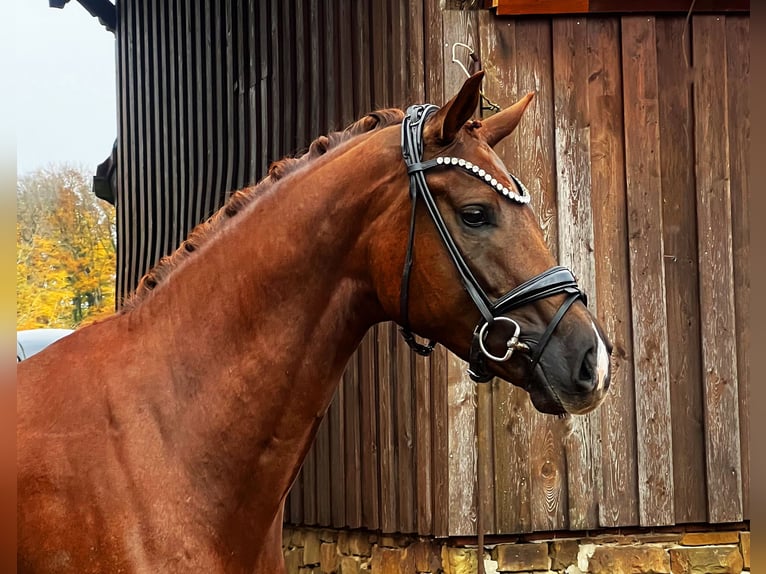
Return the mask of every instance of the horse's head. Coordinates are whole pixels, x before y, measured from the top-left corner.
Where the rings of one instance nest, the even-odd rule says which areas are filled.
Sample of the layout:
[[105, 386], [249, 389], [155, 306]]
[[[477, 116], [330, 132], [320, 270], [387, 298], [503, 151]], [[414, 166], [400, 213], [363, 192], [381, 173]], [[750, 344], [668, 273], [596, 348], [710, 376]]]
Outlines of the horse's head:
[[[497, 376], [527, 390], [538, 411], [555, 414], [589, 412], [601, 402], [609, 387], [611, 346], [598, 322], [585, 305], [585, 298], [568, 269], [558, 267], [544, 240], [542, 231], [528, 203], [529, 196], [522, 183], [508, 171], [492, 148], [515, 129], [533, 95], [483, 121], [469, 121], [477, 105], [482, 72], [468, 79], [458, 94], [441, 108], [421, 106], [410, 108], [401, 129], [403, 154], [409, 176], [400, 168], [390, 180], [396, 199], [370, 251], [377, 295], [387, 315], [409, 330], [442, 344], [469, 363], [469, 374], [479, 382]], [[413, 232], [408, 208], [402, 209], [411, 196], [417, 198]], [[412, 255], [410, 271], [402, 262]]]

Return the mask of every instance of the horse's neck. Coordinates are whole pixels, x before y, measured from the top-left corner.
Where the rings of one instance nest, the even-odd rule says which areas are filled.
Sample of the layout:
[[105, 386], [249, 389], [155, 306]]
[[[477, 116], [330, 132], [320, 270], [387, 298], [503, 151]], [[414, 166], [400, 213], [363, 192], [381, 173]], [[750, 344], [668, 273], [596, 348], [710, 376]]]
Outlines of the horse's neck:
[[185, 265], [178, 268], [154, 294], [133, 311], [136, 324], [144, 317], [151, 341], [164, 341], [165, 349], [155, 349], [175, 403], [164, 407], [172, 446], [200, 487], [207, 490], [212, 503], [223, 509], [237, 500], [240, 514], [271, 512], [289, 487], [327, 407], [346, 362], [370, 325], [380, 319], [367, 281], [362, 229], [373, 205], [367, 192], [391, 176], [369, 164], [361, 167], [351, 151], [332, 161], [322, 162], [322, 168], [300, 171], [239, 215]]

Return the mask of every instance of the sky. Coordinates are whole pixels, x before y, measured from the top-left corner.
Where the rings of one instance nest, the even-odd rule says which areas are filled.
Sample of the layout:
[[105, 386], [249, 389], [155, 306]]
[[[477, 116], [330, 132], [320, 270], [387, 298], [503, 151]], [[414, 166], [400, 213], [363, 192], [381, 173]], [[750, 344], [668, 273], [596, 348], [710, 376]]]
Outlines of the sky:
[[50, 8], [47, 0], [13, 0], [16, 15], [15, 78], [15, 118], [17, 175], [21, 176], [31, 171], [54, 164], [69, 163], [95, 173], [96, 166], [110, 154], [117, 130], [116, 111], [115, 41], [113, 33], [109, 32], [75, 0], [71, 0], [63, 9]]

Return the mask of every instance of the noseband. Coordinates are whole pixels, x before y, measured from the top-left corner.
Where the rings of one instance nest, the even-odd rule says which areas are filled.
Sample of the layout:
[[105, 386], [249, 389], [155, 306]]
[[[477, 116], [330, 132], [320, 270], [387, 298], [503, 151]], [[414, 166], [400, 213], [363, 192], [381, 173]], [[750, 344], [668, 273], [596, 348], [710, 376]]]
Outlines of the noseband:
[[[423, 145], [423, 129], [426, 119], [439, 108], [429, 104], [410, 106], [402, 123], [401, 140], [402, 153], [410, 180], [410, 193], [412, 204], [410, 227], [400, 294], [400, 304], [403, 321], [401, 332], [406, 342], [416, 353], [426, 356], [431, 353], [436, 343], [433, 339], [426, 346], [417, 342], [410, 329], [408, 315], [409, 280], [413, 256], [417, 200], [421, 197], [458, 272], [461, 282], [482, 316], [474, 331], [469, 357], [468, 375], [476, 382], [487, 382], [494, 377], [487, 370], [485, 359], [500, 362], [508, 361], [516, 349], [527, 352], [533, 368], [536, 366], [557, 325], [574, 302], [581, 298], [587, 305], [587, 298], [569, 269], [559, 266], [553, 267], [521, 284], [492, 302], [474, 276], [449, 232], [425, 180], [425, 171], [438, 167], [456, 167], [481, 180], [507, 198], [520, 204], [530, 203], [530, 195], [519, 179], [509, 173], [514, 189], [510, 189], [483, 169], [463, 159], [451, 157], [438, 157], [422, 162]], [[505, 313], [544, 298], [565, 293], [567, 296], [533, 349], [520, 339], [521, 329], [519, 324]], [[506, 351], [501, 357], [490, 353], [485, 344], [489, 332], [493, 326], [501, 322], [510, 324], [515, 332], [507, 342]]]

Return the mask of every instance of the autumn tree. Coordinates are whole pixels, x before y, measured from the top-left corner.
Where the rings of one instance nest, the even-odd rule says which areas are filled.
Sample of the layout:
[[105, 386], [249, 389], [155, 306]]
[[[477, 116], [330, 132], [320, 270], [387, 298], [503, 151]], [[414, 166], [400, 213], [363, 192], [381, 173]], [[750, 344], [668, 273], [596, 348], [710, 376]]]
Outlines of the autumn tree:
[[114, 207], [94, 196], [91, 190], [91, 178], [83, 170], [69, 166], [61, 166], [38, 170], [20, 178], [17, 183], [17, 330], [46, 327], [73, 328], [80, 324], [113, 313], [115, 305], [115, 247], [116, 241]]

